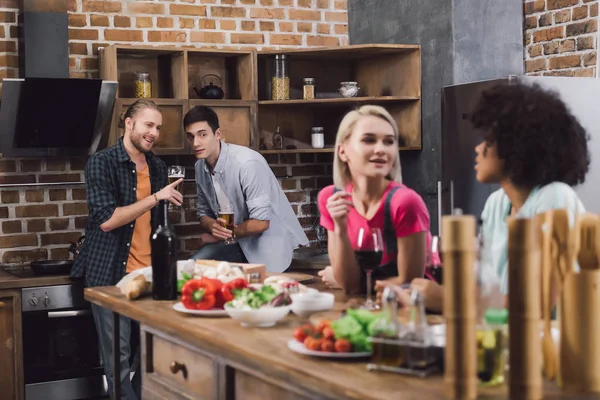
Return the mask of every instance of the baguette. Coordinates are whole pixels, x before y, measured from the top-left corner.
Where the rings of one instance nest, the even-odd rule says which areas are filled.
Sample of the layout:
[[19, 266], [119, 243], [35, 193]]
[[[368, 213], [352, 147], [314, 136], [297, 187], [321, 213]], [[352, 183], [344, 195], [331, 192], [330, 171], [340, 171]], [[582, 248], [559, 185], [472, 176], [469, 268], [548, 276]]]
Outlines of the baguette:
[[125, 290], [125, 295], [129, 300], [133, 300], [151, 292], [152, 288], [152, 284], [145, 279], [144, 275], [139, 275], [127, 283]]

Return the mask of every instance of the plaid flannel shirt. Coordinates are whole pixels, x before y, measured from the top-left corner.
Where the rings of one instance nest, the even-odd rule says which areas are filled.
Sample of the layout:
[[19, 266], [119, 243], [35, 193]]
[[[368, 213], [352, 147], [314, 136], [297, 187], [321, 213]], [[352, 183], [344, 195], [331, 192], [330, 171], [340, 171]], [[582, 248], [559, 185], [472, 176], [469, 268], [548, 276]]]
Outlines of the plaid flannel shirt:
[[[108, 232], [101, 231], [100, 225], [110, 219], [117, 207], [127, 206], [136, 202], [137, 178], [135, 163], [131, 160], [125, 149], [121, 138], [116, 145], [96, 153], [89, 158], [85, 170], [85, 177], [89, 215], [88, 225], [85, 230], [85, 240], [81, 251], [72, 268], [71, 277], [85, 276], [87, 287], [115, 285], [126, 273], [126, 268], [135, 221]], [[146, 154], [151, 184], [151, 192], [155, 193], [167, 185], [167, 165], [150, 151]], [[159, 220], [159, 207], [151, 209], [151, 223], [153, 232]]]

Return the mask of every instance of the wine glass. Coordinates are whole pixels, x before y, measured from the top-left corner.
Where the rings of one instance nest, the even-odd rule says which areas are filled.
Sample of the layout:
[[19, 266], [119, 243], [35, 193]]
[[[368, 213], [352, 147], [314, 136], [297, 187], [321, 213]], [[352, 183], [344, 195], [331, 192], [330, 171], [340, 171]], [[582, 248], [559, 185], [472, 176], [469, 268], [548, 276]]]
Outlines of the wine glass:
[[360, 268], [366, 273], [367, 281], [367, 297], [366, 301], [361, 307], [362, 309], [371, 310], [377, 310], [379, 307], [373, 302], [371, 293], [372, 291], [372, 272], [380, 266], [383, 256], [383, 240], [381, 230], [378, 228], [360, 228], [358, 233], [357, 244], [355, 251], [355, 258]]

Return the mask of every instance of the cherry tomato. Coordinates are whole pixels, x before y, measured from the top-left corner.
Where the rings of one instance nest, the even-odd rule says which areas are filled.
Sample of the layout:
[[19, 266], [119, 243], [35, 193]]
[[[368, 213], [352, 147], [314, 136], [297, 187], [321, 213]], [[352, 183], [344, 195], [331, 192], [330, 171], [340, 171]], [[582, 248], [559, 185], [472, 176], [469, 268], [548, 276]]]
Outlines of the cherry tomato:
[[337, 352], [343, 353], [344, 352], [351, 352], [352, 348], [352, 347], [349, 341], [345, 339], [337, 339], [334, 345], [336, 353]]
[[304, 342], [304, 341], [308, 335], [305, 330], [301, 327], [297, 327], [294, 331], [293, 335], [296, 340], [300, 342]]
[[332, 340], [323, 340], [321, 344], [321, 351], [328, 352], [334, 352], [335, 350], [334, 341]]
[[325, 327], [323, 330], [323, 337], [326, 339], [334, 340], [335, 339], [335, 335], [333, 329], [330, 327]]

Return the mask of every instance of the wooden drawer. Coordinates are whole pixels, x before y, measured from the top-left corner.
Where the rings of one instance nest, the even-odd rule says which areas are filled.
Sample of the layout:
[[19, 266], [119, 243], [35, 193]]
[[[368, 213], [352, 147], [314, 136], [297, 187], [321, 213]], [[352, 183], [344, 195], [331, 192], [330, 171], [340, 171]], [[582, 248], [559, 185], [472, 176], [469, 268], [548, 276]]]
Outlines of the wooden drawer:
[[302, 394], [299, 390], [292, 386], [288, 386], [284, 383], [280, 386], [268, 381], [240, 370], [235, 370], [235, 400], [264, 400], [268, 399], [287, 400], [310, 400], [318, 397]]
[[142, 383], [146, 392], [153, 394], [152, 398], [179, 399], [217, 399], [218, 379], [218, 365], [209, 355], [174, 339], [158, 336], [154, 332], [142, 331], [143, 369]]

